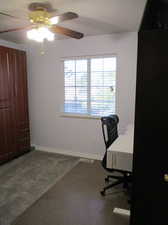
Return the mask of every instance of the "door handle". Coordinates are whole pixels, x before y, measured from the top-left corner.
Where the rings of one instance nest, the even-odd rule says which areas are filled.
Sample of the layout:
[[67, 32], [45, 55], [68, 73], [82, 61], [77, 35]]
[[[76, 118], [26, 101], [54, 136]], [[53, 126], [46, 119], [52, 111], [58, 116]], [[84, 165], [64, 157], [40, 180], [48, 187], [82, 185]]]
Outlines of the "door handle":
[[168, 174], [165, 174], [164, 177], [164, 181], [168, 183]]

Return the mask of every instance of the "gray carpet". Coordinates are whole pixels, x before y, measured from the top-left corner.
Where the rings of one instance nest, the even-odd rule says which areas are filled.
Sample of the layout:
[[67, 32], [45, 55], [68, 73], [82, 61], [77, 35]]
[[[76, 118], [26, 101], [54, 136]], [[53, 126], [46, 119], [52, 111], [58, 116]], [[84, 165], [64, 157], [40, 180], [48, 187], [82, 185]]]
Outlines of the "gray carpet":
[[31, 205], [53, 186], [54, 184], [68, 172], [76, 165], [79, 163], [79, 159], [74, 157], [42, 152], [38, 151], [33, 151], [21, 157], [1, 166], [0, 167], [0, 225], [9, 225]]
[[81, 162], [76, 166], [58, 182], [47, 192], [17, 219], [12, 225], [129, 225], [129, 218], [126, 216], [118, 215], [113, 213], [113, 207], [125, 208], [129, 208], [127, 200], [128, 198], [123, 191], [123, 187], [116, 187], [110, 190], [111, 194], [110, 194], [105, 197], [100, 196], [100, 191], [104, 184], [104, 178], [106, 174], [99, 161], [95, 161], [93, 164], [89, 163]]

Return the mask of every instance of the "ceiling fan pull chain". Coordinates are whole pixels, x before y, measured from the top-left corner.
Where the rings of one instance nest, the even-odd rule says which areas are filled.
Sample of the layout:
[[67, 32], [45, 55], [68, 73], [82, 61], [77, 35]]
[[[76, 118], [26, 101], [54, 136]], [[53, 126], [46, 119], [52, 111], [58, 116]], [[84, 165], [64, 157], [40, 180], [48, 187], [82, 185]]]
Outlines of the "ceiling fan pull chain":
[[45, 40], [41, 43], [41, 47], [40, 54], [43, 56], [45, 53], [44, 44]]

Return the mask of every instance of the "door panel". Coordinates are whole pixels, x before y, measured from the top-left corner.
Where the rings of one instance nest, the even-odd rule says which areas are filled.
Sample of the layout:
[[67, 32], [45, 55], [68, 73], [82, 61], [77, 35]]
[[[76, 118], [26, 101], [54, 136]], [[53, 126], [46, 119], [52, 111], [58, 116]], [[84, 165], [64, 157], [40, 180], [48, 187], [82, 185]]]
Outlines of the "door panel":
[[0, 163], [23, 153], [26, 151], [30, 150], [30, 136], [29, 127], [28, 108], [27, 85], [26, 62], [26, 56], [25, 52], [18, 50], [4, 47], [0, 46]]
[[8, 55], [4, 48], [0, 47], [0, 105], [5, 106], [10, 104], [10, 87], [11, 81], [9, 76], [9, 72], [8, 70], [9, 68]]
[[28, 102], [27, 83], [26, 60], [26, 56], [25, 52], [19, 50], [15, 50], [15, 63], [16, 67], [15, 74], [15, 84], [16, 106], [16, 110], [17, 126], [16, 124], [17, 130], [17, 140], [19, 148], [19, 151], [25, 151], [29, 149], [30, 149], [30, 133], [29, 126], [28, 107]]
[[7, 160], [14, 152], [15, 154], [16, 149], [16, 145], [14, 133], [14, 130], [12, 118], [12, 113], [10, 108], [4, 107], [2, 108], [1, 106], [0, 111], [0, 160]]
[[16, 136], [15, 123], [14, 108], [14, 104], [12, 104], [12, 93], [13, 79], [9, 72], [9, 54], [8, 49], [4, 47], [0, 47], [0, 161], [5, 160], [16, 151]]
[[136, 95], [135, 135], [134, 136], [134, 158], [133, 173], [134, 177], [133, 190], [133, 196], [131, 218], [131, 225], [167, 225], [168, 184], [164, 179], [164, 174], [168, 173], [168, 140], [167, 136], [168, 122], [168, 106], [167, 102], [168, 80], [168, 68], [167, 64], [168, 60], [168, 47], [167, 43], [168, 37], [168, 31], [157, 31], [144, 31], [139, 33], [138, 60], [137, 82]]

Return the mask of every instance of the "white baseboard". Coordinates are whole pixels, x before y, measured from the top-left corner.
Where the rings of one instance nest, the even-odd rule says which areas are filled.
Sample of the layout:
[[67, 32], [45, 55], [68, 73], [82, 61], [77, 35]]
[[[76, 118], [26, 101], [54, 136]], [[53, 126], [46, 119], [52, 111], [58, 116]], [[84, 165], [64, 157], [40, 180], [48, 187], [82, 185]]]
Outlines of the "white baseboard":
[[114, 213], [126, 216], [130, 216], [130, 210], [123, 209], [119, 208], [114, 208], [113, 213]]
[[32, 146], [34, 146], [36, 150], [38, 150], [46, 152], [56, 153], [60, 154], [73, 156], [78, 157], [97, 160], [102, 160], [102, 155], [98, 154], [87, 153], [75, 152], [67, 150], [57, 149], [49, 147], [43, 146], [32, 144]]

